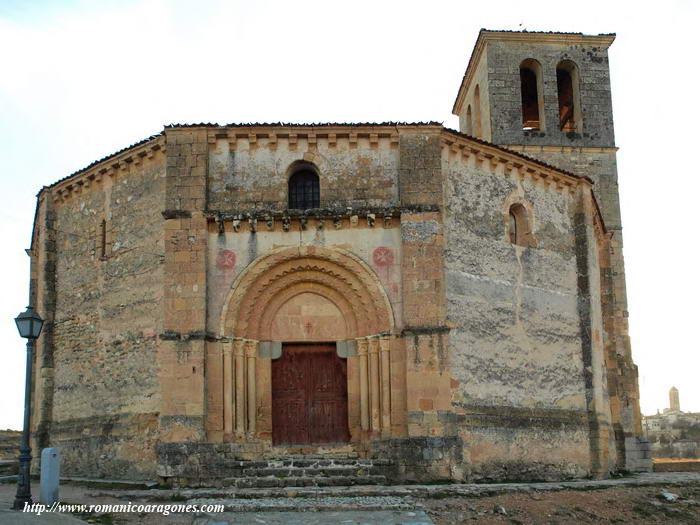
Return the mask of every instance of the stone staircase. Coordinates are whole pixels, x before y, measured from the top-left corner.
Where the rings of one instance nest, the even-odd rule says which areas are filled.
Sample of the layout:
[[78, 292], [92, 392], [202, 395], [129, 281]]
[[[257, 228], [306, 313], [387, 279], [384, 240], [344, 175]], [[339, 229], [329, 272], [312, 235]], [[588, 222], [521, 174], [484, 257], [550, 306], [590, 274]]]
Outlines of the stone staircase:
[[395, 468], [391, 461], [382, 459], [364, 459], [356, 457], [342, 457], [302, 455], [298, 456], [271, 457], [261, 460], [227, 460], [226, 477], [222, 480], [224, 486], [239, 488], [326, 487], [361, 485], [381, 485], [388, 484]]

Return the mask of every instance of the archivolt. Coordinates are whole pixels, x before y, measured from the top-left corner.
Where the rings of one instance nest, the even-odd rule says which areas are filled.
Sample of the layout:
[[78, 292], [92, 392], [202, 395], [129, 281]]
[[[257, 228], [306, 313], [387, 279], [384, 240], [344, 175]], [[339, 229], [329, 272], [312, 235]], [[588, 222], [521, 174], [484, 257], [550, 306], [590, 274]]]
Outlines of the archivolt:
[[221, 335], [233, 336], [261, 340], [273, 339], [270, 329], [272, 321], [279, 308], [294, 296], [306, 292], [317, 293], [335, 304], [345, 317], [349, 337], [357, 337], [393, 331], [394, 321], [391, 306], [379, 279], [363, 261], [345, 250], [308, 246], [303, 247], [279, 249], [254, 261], [235, 281], [225, 301], [220, 327]]

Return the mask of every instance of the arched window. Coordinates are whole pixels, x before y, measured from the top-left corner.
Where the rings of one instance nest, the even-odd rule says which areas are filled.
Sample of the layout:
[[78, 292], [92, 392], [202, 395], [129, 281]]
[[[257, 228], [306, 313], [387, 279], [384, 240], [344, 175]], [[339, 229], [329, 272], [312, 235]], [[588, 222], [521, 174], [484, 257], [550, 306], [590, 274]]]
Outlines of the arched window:
[[580, 130], [581, 116], [580, 111], [579, 88], [579, 79], [578, 68], [575, 63], [569, 60], [562, 60], [556, 68], [558, 96], [560, 130], [566, 132], [574, 132]]
[[466, 115], [466, 131], [467, 135], [472, 136], [473, 134], [473, 121], [471, 105], [468, 105]]
[[304, 210], [320, 207], [320, 199], [319, 178], [317, 174], [310, 169], [306, 168], [295, 172], [290, 178], [288, 184], [288, 208]]
[[532, 246], [531, 238], [532, 239], [528, 214], [526, 209], [521, 203], [516, 203], [511, 206], [509, 210], [509, 221], [508, 230], [510, 242], [515, 245], [524, 246]]
[[479, 86], [477, 85], [474, 92], [474, 119], [473, 130], [477, 138], [482, 138], [481, 112], [480, 91]]
[[544, 125], [543, 111], [541, 66], [538, 62], [532, 59], [525, 59], [520, 66], [521, 93], [522, 109], [522, 123], [523, 129], [531, 129], [538, 130], [543, 129]]

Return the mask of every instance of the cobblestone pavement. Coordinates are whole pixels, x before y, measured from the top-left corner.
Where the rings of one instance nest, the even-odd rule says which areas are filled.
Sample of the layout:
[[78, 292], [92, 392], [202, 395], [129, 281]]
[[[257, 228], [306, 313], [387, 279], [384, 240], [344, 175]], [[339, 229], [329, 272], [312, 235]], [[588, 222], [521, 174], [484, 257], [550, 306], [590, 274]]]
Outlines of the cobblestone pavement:
[[290, 497], [256, 498], [204, 499], [196, 499], [188, 500], [187, 504], [204, 505], [219, 504], [224, 505], [226, 511], [238, 512], [243, 511], [252, 511], [259, 512], [271, 509], [278, 511], [293, 511], [300, 510], [313, 511], [354, 509], [373, 510], [413, 510], [417, 504], [398, 496], [347, 496], [325, 495], [316, 497]]
[[375, 511], [357, 510], [351, 511], [297, 512], [249, 512], [221, 514], [210, 518], [197, 518], [192, 525], [337, 525], [434, 525], [433, 521], [422, 511]]

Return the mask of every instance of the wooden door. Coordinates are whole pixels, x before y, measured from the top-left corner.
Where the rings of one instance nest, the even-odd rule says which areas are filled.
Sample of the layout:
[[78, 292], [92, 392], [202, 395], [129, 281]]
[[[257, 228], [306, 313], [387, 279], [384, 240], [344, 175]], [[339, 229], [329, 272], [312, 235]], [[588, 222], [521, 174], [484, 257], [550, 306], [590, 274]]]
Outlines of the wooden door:
[[311, 444], [344, 443], [349, 441], [347, 402], [347, 368], [346, 361], [338, 357], [334, 345], [299, 344], [297, 345], [284, 345], [281, 357], [272, 361], [272, 436], [274, 445], [287, 444]]

